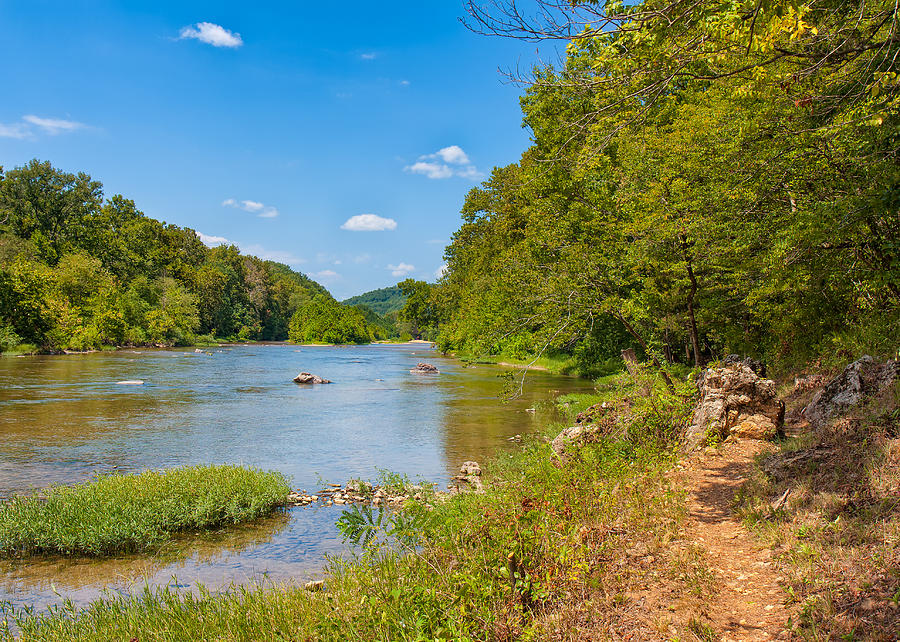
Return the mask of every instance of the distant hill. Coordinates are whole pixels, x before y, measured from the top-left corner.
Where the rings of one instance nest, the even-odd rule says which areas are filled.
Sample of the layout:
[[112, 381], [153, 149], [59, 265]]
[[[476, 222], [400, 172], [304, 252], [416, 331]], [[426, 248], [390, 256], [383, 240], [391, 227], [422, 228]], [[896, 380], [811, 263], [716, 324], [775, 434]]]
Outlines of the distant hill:
[[398, 311], [405, 305], [407, 297], [401, 292], [399, 286], [392, 286], [392, 287], [377, 289], [342, 301], [343, 304], [352, 306], [361, 305], [367, 306], [378, 314], [382, 316]]

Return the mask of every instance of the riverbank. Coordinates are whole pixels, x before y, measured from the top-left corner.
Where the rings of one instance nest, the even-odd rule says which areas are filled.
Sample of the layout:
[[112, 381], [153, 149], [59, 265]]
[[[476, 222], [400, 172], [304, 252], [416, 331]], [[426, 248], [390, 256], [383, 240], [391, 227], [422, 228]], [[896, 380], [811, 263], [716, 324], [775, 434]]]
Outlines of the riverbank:
[[[5, 352], [0, 352], [0, 357], [82, 355], [109, 352], [136, 350], [188, 350], [200, 348], [216, 348], [254, 346], [295, 346], [299, 348], [306, 347], [347, 347], [363, 345], [397, 346], [410, 345], [429, 347], [434, 348], [434, 342], [414, 339], [406, 341], [380, 340], [362, 344], [307, 343], [297, 344], [287, 341], [255, 341], [239, 342], [228, 340], [216, 340], [197, 342], [187, 345], [168, 345], [155, 343], [144, 345], [108, 346], [97, 349], [80, 351], [74, 350], [63, 350], [51, 351], [41, 350], [36, 346], [23, 344]], [[510, 364], [496, 364], [500, 365], [512, 365]]]

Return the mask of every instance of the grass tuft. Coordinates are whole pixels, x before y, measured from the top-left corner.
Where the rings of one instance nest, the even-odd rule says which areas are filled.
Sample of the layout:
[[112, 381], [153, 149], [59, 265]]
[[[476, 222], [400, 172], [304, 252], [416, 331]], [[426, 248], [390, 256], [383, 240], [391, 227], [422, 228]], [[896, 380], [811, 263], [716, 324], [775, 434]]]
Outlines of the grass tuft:
[[55, 554], [101, 556], [124, 552], [141, 552], [157, 547], [175, 532], [213, 527], [252, 520], [267, 514], [284, 501], [290, 489], [287, 479], [279, 472], [267, 472], [230, 465], [183, 467], [160, 472], [150, 471], [134, 475], [104, 475], [91, 482], [70, 486], [54, 487], [40, 494], [17, 497], [0, 506], [0, 557], [15, 557], [48, 553]]

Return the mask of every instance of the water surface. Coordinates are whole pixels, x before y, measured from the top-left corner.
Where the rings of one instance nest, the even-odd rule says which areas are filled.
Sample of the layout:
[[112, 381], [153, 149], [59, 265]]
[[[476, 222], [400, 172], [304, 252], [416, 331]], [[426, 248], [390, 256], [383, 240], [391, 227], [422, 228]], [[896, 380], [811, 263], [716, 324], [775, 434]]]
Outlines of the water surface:
[[[139, 350], [58, 357], [0, 358], [0, 498], [50, 485], [86, 481], [99, 472], [132, 472], [192, 464], [231, 463], [278, 470], [291, 477], [294, 487], [315, 491], [324, 483], [376, 477], [380, 468], [444, 485], [463, 460], [482, 460], [502, 448], [514, 447], [508, 438], [534, 430], [549, 417], [541, 413], [555, 393], [586, 390], [587, 382], [539, 373], [530, 373], [521, 398], [503, 402], [504, 380], [498, 367], [470, 366], [439, 356], [421, 344], [344, 347], [304, 347], [264, 344], [216, 348], [200, 353], [190, 350]], [[259, 580], [302, 581], [320, 573], [324, 554], [344, 551], [334, 524], [340, 507], [295, 508], [258, 523], [186, 538], [152, 556], [131, 556], [107, 560], [43, 558], [34, 561], [0, 561], [0, 600], [41, 607], [67, 597], [80, 604], [94, 599], [103, 588], [122, 592], [145, 582], [191, 588], [201, 583], [213, 588]], [[330, 385], [300, 387], [290, 381], [299, 371], [309, 371], [336, 382]], [[437, 376], [409, 374], [418, 360], [436, 364], [442, 372]], [[124, 380], [143, 380], [141, 386], [119, 385]]]

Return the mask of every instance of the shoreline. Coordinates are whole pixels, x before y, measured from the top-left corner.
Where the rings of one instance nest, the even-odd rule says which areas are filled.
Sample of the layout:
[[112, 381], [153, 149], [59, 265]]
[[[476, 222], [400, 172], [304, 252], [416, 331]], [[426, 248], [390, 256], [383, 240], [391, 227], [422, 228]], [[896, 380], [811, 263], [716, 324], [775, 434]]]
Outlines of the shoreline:
[[410, 345], [436, 347], [434, 342], [425, 340], [391, 341], [382, 340], [359, 344], [309, 343], [297, 344], [286, 341], [263, 341], [235, 342], [225, 341], [214, 343], [202, 343], [186, 345], [172, 346], [157, 344], [121, 346], [105, 346], [101, 348], [82, 351], [71, 350], [22, 352], [13, 350], [0, 353], [0, 358], [7, 357], [13, 358], [24, 357], [60, 357], [107, 353], [139, 350], [144, 351], [161, 350], [159, 351], [188, 350], [206, 348], [269, 346], [320, 347], [396, 346]]

